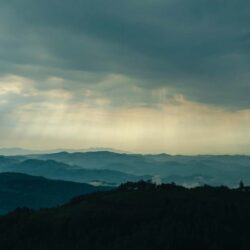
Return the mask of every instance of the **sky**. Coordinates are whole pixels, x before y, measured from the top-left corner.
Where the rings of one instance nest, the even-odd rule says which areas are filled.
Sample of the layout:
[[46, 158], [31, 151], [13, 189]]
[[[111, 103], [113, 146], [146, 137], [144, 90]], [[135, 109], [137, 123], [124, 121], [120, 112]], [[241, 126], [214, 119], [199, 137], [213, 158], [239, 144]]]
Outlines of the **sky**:
[[150, 153], [191, 154], [250, 154], [250, 2], [246, 0], [120, 0], [76, 0], [72, 1], [58, 0], [0, 0], [0, 147], [19, 147], [35, 149], [107, 147], [133, 152]]

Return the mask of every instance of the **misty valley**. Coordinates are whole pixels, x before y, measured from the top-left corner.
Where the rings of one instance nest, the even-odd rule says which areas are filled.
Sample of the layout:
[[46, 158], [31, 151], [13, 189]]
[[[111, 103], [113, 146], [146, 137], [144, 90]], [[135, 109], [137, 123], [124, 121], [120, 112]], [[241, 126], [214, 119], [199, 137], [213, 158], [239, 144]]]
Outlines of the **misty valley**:
[[205, 184], [215, 186], [223, 185], [231, 187], [236, 187], [242, 180], [245, 184], [250, 185], [250, 156], [242, 155], [200, 155], [194, 156], [176, 155], [160, 154], [156, 155], [144, 154], [136, 154], [120, 153], [108, 151], [82, 152], [73, 152], [69, 153], [65, 151], [55, 153], [6, 156], [0, 156], [0, 172], [14, 172], [43, 177], [51, 179], [93, 184], [94, 185], [101, 185], [116, 186], [128, 181], [150, 180], [160, 183], [171, 183], [171, 182], [188, 187], [199, 186]]
[[88, 193], [114, 189], [127, 182], [149, 181], [158, 185], [166, 183], [174, 183], [188, 188], [206, 185], [215, 186], [225, 186], [236, 189], [241, 181], [246, 185], [250, 185], [250, 157], [241, 155], [230, 156], [226, 155], [222, 156], [202, 155], [198, 156], [170, 155], [165, 154], [151, 155], [120, 153], [108, 151], [80, 152], [73, 152], [69, 153], [64, 151], [60, 152], [39, 154], [19, 155], [10, 155], [0, 156], [0, 213], [4, 214], [13, 210], [19, 207], [26, 207], [34, 209], [45, 208], [61, 205], [76, 196]]
[[250, 157], [242, 155], [200, 155], [194, 156], [159, 154], [132, 154], [110, 151], [76, 152], [62, 152], [10, 155], [0, 155], [0, 248], [12, 250], [31, 250], [35, 249], [48, 250], [70, 250], [85, 249], [92, 250], [133, 249], [137, 250], [156, 249], [168, 250], [195, 249], [216, 250], [229, 249], [249, 249], [250, 199]]

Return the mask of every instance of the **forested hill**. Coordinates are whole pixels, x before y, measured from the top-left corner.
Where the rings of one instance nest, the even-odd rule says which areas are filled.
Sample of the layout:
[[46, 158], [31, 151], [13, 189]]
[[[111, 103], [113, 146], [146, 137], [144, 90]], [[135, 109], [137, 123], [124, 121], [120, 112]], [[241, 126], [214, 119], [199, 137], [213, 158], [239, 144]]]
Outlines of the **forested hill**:
[[69, 203], [59, 208], [46, 209], [35, 212], [28, 209], [19, 209], [6, 216], [0, 217], [0, 249], [17, 250], [70, 250], [84, 249], [91, 250], [121, 250], [125, 249], [144, 250], [181, 250], [185, 249], [200, 250], [249, 250], [250, 244], [250, 193], [242, 185], [241, 189], [231, 190], [225, 187], [215, 188], [206, 186], [193, 189], [187, 189], [178, 186], [165, 184], [158, 187], [149, 183], [141, 182], [139, 183], [128, 183], [113, 191], [93, 194], [76, 198]]
[[27, 207], [35, 209], [53, 207], [64, 204], [74, 197], [80, 195], [82, 195], [100, 191], [110, 190], [112, 187], [105, 187], [101, 186], [97, 187], [84, 183], [78, 183], [66, 181], [55, 180], [51, 180], [41, 177], [34, 176], [18, 173], [0, 173], [0, 214], [4, 214], [17, 208], [18, 207]]

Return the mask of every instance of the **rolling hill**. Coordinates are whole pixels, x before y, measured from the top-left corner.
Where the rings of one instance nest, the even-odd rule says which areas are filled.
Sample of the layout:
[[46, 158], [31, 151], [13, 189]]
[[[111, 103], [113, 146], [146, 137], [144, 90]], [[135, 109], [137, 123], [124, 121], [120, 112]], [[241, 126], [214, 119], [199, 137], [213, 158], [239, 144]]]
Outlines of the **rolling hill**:
[[[37, 176], [42, 176], [47, 178], [71, 181], [85, 183], [96, 181], [112, 183], [115, 185], [119, 185], [121, 183], [129, 181], [137, 181], [143, 179], [149, 179], [152, 177], [148, 175], [138, 176], [126, 173], [120, 171], [105, 169], [87, 169], [74, 165], [69, 165], [62, 162], [58, 162], [53, 160], [36, 160], [38, 159], [16, 160], [17, 159], [3, 157], [2, 164], [0, 167], [0, 172], [12, 172], [23, 173], [32, 175]], [[1, 165], [1, 158], [0, 163]]]
[[109, 187], [95, 187], [87, 184], [62, 181], [49, 180], [45, 178], [41, 177], [37, 177], [24, 174], [16, 173], [0, 173], [0, 214], [6, 213], [19, 207], [27, 207], [36, 209], [41, 208], [58, 206], [70, 200], [72, 197], [89, 193], [107, 190], [112, 189]]

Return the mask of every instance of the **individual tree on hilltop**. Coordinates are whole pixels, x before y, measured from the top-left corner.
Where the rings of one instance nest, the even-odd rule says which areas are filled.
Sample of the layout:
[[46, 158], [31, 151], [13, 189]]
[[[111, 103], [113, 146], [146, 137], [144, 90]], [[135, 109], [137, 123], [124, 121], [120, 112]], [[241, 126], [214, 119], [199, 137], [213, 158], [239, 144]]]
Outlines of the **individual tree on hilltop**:
[[242, 192], [245, 188], [243, 181], [241, 180], [239, 184], [239, 188]]

